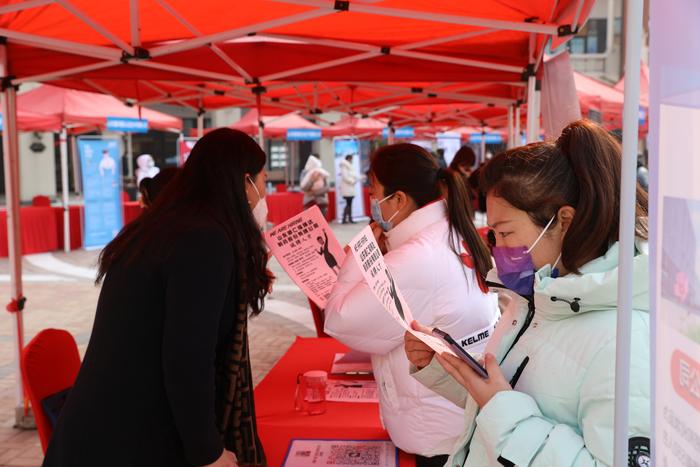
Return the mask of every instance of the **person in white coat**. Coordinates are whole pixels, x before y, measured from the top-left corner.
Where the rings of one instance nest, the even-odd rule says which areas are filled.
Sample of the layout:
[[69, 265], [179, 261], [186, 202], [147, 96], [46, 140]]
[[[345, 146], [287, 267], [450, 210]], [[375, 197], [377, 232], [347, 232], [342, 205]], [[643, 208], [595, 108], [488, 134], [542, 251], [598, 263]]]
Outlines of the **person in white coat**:
[[[447, 332], [468, 351], [481, 352], [499, 317], [496, 297], [488, 292], [484, 278], [491, 265], [490, 254], [478, 235], [466, 209], [468, 195], [460, 174], [448, 169], [440, 169], [431, 155], [421, 147], [410, 144], [399, 144], [381, 148], [372, 158], [370, 173], [373, 229], [397, 289], [401, 291], [415, 318]], [[409, 364], [403, 349], [404, 328], [386, 311], [365, 282], [356, 261], [348, 255], [341, 268], [338, 281], [331, 293], [326, 309], [325, 332], [354, 349], [372, 354], [373, 372], [378, 384], [382, 420], [393, 442], [402, 450], [418, 455], [418, 467], [442, 465], [456, 440], [465, 428], [462, 410], [423, 386], [409, 375]]]
[[149, 154], [142, 154], [136, 160], [138, 168], [136, 169], [137, 185], [139, 185], [144, 178], [152, 178], [156, 176], [161, 170], [156, 166], [153, 157]]
[[357, 173], [353, 165], [353, 154], [348, 154], [340, 163], [341, 176], [340, 187], [341, 195], [345, 201], [345, 205], [342, 222], [344, 224], [349, 223], [353, 224], [352, 209], [353, 200], [356, 194], [356, 184], [361, 181], [362, 177]]
[[310, 155], [301, 174], [300, 181], [300, 186], [304, 194], [303, 204], [305, 209], [317, 205], [324, 215], [327, 213], [329, 184], [328, 185], [329, 172], [323, 169], [322, 162], [314, 155]]

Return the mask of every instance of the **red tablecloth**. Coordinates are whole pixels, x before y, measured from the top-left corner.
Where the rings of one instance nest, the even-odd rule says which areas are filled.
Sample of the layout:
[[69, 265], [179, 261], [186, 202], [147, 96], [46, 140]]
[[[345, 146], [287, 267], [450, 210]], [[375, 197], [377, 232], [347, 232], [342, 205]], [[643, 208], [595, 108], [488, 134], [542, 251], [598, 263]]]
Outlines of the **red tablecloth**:
[[[75, 205], [76, 206], [69, 206], [70, 245], [71, 250], [79, 249], [82, 245], [82, 227], [83, 207]], [[53, 207], [56, 220], [57, 230], [57, 239], [58, 249], [62, 249], [64, 245], [64, 230], [63, 207]]]
[[123, 204], [124, 226], [130, 223], [141, 215], [143, 209], [138, 201], [133, 202], [129, 201], [130, 202], [124, 202]]
[[284, 192], [280, 193], [273, 193], [265, 195], [268, 206], [268, 221], [276, 225], [281, 223], [298, 214], [304, 210], [303, 205], [303, 194], [298, 192]]
[[[20, 213], [22, 253], [27, 254], [42, 253], [56, 250], [58, 246], [57, 221], [52, 207], [21, 207]], [[7, 214], [4, 209], [0, 211], [0, 257], [8, 257], [7, 221]]]
[[335, 221], [337, 212], [336, 207], [336, 191], [331, 189], [328, 193], [328, 206], [326, 218], [330, 222]]
[[[345, 346], [330, 338], [298, 338], [295, 342], [255, 390], [255, 402], [259, 434], [270, 466], [282, 466], [290, 441], [295, 438], [318, 439], [384, 440], [389, 438], [380, 421], [378, 403], [328, 403], [325, 415], [311, 416], [294, 411], [294, 397], [297, 374], [308, 370], [319, 369], [329, 371], [335, 353], [348, 351]], [[416, 466], [413, 456], [400, 452], [400, 465], [402, 467]]]
[[369, 198], [369, 188], [365, 186], [364, 188], [363, 186], [363, 199], [365, 210], [365, 214], [369, 217], [371, 217], [370, 196]]

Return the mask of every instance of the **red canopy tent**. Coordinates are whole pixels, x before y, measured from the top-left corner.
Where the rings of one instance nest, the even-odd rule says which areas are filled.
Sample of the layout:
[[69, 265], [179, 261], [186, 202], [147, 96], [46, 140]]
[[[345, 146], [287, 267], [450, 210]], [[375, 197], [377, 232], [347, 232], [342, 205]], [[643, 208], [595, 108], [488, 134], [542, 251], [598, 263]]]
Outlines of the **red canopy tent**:
[[71, 127], [105, 127], [107, 117], [118, 117], [139, 118], [148, 120], [150, 129], [177, 131], [182, 131], [182, 119], [149, 109], [128, 105], [111, 96], [97, 93], [80, 91], [47, 85], [43, 85], [37, 88], [18, 95], [18, 111], [26, 111], [59, 119], [59, 129], [61, 124]]
[[330, 137], [341, 136], [355, 136], [363, 138], [368, 137], [375, 137], [381, 135], [384, 129], [387, 128], [387, 122], [369, 117], [365, 118], [359, 118], [352, 116], [348, 116], [331, 126], [323, 128], [323, 134]]
[[[649, 107], [649, 72], [648, 65], [642, 63], [640, 70], [640, 103], [642, 106]], [[624, 92], [625, 77], [623, 76], [614, 87], [620, 92]]]
[[17, 109], [17, 125], [19, 131], [50, 131], [52, 132], [59, 131], [61, 127], [61, 121], [58, 117], [50, 115], [44, 115], [21, 109]]
[[[610, 85], [579, 73], [574, 73], [574, 77], [581, 107], [582, 114], [586, 115], [592, 110], [599, 113], [601, 122], [603, 126], [610, 130], [622, 128], [622, 121], [624, 101], [624, 92], [618, 89], [621, 82], [624, 90], [623, 80], [615, 86]], [[643, 91], [641, 91], [640, 98], [640, 111], [646, 115], [648, 107], [648, 80], [647, 82], [647, 100], [643, 98]], [[648, 125], [645, 123], [639, 126], [640, 135], [644, 135], [648, 130]], [[645, 81], [642, 78], [640, 85]]]
[[[105, 4], [88, 0], [74, 0], [70, 3], [41, 1], [21, 2], [16, 0], [0, 9], [0, 30], [9, 39], [10, 59], [17, 82], [40, 77], [98, 80], [88, 83], [122, 96], [135, 92], [134, 80], [221, 81], [236, 83], [277, 81], [282, 79], [340, 81], [518, 81], [530, 63], [539, 64], [547, 39], [551, 36], [555, 47], [570, 38], [583, 23], [592, 5], [593, 0], [524, 0], [511, 4], [496, 0], [439, 3], [420, 0], [384, 0], [380, 2], [317, 0], [251, 0], [236, 6], [236, 14], [232, 16], [229, 1], [209, 0], [205, 5], [179, 0], [143, 0], [136, 2], [117, 0]], [[262, 44], [244, 41], [229, 42], [251, 34], [262, 35], [285, 43]], [[313, 53], [298, 44], [316, 46]]]
[[[321, 127], [307, 120], [295, 113], [291, 113], [283, 116], [263, 116], [262, 121], [264, 125], [264, 136], [272, 138], [285, 138], [288, 129], [308, 129], [321, 130]], [[259, 131], [257, 110], [251, 109], [237, 122], [230, 126], [230, 128], [236, 129], [247, 133], [251, 135], [256, 135]]]

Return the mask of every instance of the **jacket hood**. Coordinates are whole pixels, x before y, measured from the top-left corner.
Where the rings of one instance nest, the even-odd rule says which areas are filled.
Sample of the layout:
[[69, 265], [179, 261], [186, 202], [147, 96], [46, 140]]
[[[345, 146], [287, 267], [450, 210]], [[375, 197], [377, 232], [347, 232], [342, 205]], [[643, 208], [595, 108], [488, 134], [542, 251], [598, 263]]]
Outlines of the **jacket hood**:
[[312, 155], [308, 159], [304, 168], [305, 171], [310, 171], [314, 169], [317, 169], [322, 168], [322, 162], [317, 157]]
[[[571, 274], [561, 277], [551, 278], [551, 265], [546, 265], [536, 273], [534, 286], [536, 310], [549, 319], [562, 319], [586, 312], [618, 309], [618, 276], [619, 242], [612, 245], [604, 256], [599, 257], [584, 265], [580, 270], [580, 274]], [[648, 244], [639, 239], [636, 243], [636, 252], [633, 262], [633, 309], [649, 313], [649, 267]], [[574, 311], [572, 304], [578, 302], [578, 310]]]
[[153, 157], [149, 154], [142, 154], [136, 159], [137, 165], [138, 167], [142, 169], [147, 170], [154, 166], [155, 164]]

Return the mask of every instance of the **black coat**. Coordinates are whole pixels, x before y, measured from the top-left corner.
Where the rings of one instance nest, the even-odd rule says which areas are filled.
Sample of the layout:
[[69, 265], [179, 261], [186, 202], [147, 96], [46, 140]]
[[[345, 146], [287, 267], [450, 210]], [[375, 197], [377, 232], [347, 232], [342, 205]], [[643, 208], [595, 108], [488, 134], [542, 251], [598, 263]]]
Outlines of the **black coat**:
[[213, 221], [200, 221], [177, 236], [170, 253], [159, 258], [146, 253], [127, 265], [117, 263], [108, 272], [101, 291], [90, 342], [77, 380], [63, 409], [50, 443], [44, 463], [46, 467], [166, 466], [171, 467], [210, 464], [222, 454], [223, 446], [217, 426], [222, 388], [217, 378], [231, 342], [237, 306], [233, 250], [224, 230]]

